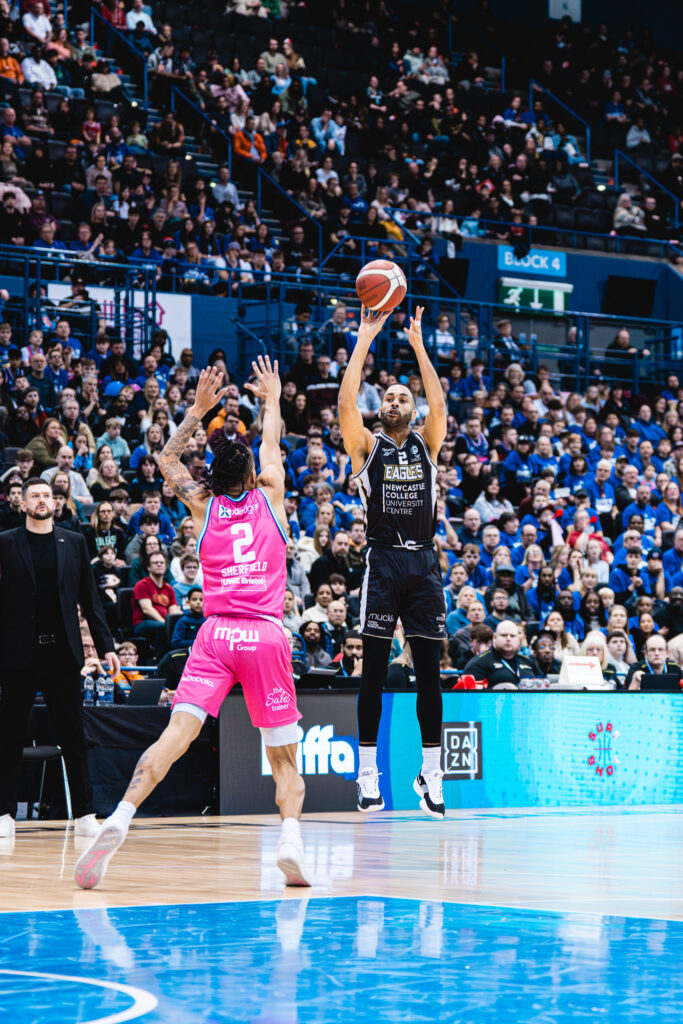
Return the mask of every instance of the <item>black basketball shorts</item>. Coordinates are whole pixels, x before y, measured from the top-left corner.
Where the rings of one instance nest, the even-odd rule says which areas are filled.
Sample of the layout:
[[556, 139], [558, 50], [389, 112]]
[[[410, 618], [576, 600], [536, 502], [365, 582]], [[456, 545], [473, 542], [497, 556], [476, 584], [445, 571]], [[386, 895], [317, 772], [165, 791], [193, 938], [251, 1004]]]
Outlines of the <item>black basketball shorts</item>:
[[363, 635], [392, 639], [397, 619], [400, 618], [406, 637], [416, 636], [431, 639], [444, 639], [447, 635], [445, 628], [446, 611], [441, 572], [435, 549], [414, 550], [373, 546], [367, 550], [366, 567], [361, 588], [361, 601], [359, 630]]

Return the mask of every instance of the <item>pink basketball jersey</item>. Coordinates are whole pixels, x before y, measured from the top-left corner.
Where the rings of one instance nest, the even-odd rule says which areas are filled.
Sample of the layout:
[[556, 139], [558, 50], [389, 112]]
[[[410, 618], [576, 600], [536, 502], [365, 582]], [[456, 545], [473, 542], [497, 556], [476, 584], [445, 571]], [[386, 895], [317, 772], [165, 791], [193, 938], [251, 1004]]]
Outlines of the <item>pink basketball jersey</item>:
[[259, 488], [243, 492], [237, 499], [224, 495], [211, 498], [208, 503], [204, 523], [197, 546], [203, 572], [204, 614], [250, 618], [267, 617], [282, 618], [287, 573], [285, 551], [287, 538], [265, 492]]

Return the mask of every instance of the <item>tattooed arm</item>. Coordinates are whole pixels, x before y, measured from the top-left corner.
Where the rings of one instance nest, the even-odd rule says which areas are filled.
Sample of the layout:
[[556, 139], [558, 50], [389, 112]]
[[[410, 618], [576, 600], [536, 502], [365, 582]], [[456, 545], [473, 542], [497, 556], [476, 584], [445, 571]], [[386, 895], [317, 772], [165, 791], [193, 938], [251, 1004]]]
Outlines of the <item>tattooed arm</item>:
[[189, 508], [193, 515], [201, 519], [209, 496], [204, 485], [193, 480], [187, 468], [180, 460], [189, 440], [193, 436], [203, 417], [225, 396], [228, 388], [220, 387], [221, 373], [213, 368], [205, 368], [201, 373], [197, 385], [194, 405], [188, 410], [182, 423], [166, 444], [159, 457], [158, 464], [164, 478], [176, 496]]
[[281, 382], [278, 373], [278, 363], [276, 359], [271, 367], [270, 356], [260, 356], [252, 365], [256, 382], [244, 385], [262, 402], [260, 415], [262, 411], [262, 442], [260, 448], [260, 465], [259, 484], [266, 492], [285, 532], [289, 529], [284, 507], [285, 475], [280, 448], [282, 425], [280, 407]]

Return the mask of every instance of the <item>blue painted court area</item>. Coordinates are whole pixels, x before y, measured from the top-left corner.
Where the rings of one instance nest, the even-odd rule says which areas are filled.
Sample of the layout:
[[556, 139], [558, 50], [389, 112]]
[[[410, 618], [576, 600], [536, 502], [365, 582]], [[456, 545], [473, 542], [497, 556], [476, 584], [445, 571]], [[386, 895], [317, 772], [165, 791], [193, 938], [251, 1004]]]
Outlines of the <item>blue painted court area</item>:
[[0, 1019], [24, 1024], [148, 1022], [246, 1022], [264, 1024], [449, 1021], [476, 1024], [487, 1021], [533, 1024], [584, 1021], [679, 1021], [683, 999], [683, 922], [553, 913], [369, 897], [365, 898], [289, 898], [282, 901], [100, 909], [0, 915]]

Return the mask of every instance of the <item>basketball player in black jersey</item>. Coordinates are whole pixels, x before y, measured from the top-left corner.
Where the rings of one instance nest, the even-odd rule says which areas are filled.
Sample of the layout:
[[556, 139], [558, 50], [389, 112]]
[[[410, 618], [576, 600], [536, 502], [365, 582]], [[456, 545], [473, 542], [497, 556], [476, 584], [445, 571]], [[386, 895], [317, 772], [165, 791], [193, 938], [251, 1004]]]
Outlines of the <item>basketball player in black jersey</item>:
[[417, 713], [422, 739], [422, 765], [413, 784], [423, 810], [436, 818], [445, 816], [442, 788], [441, 750], [442, 700], [440, 684], [440, 644], [445, 635], [445, 604], [441, 574], [434, 543], [436, 523], [436, 459], [447, 432], [447, 410], [439, 379], [423, 344], [421, 322], [423, 308], [418, 306], [406, 332], [417, 359], [429, 408], [423, 427], [412, 428], [417, 413], [412, 392], [403, 385], [391, 385], [385, 393], [379, 415], [382, 431], [375, 435], [365, 428], [357, 403], [362, 371], [371, 343], [391, 314], [374, 314], [363, 308], [358, 338], [340, 388], [338, 408], [342, 437], [358, 482], [367, 520], [368, 554], [361, 592], [361, 630], [363, 638], [362, 676], [358, 702], [359, 742], [358, 808], [362, 811], [381, 810], [384, 806], [378, 783], [377, 740], [382, 708], [382, 691], [386, 678], [392, 637], [399, 616], [410, 645], [417, 682]]

